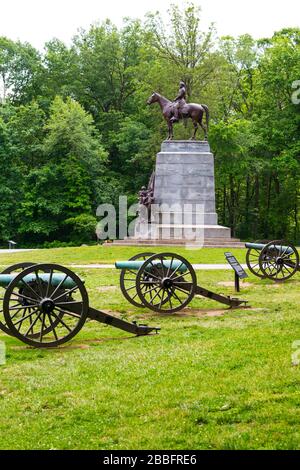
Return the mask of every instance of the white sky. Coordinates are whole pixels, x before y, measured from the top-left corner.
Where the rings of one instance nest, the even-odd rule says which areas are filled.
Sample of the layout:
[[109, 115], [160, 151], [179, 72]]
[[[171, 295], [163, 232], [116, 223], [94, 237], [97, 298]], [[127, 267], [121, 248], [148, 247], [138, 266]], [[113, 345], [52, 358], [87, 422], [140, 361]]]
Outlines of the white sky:
[[[120, 27], [124, 16], [143, 18], [146, 12], [159, 10], [161, 13], [165, 13], [170, 3], [177, 3], [182, 6], [186, 3], [183, 0], [56, 0], [0, 0], [0, 36], [6, 36], [14, 40], [28, 41], [37, 48], [42, 48], [44, 43], [54, 37], [56, 37], [68, 43], [79, 27], [87, 28], [90, 24], [109, 18]], [[235, 36], [248, 32], [256, 38], [271, 36], [273, 32], [282, 28], [299, 26], [300, 20], [300, 0], [195, 0], [194, 3], [201, 5], [204, 30], [210, 22], [215, 22], [219, 36], [229, 34]]]

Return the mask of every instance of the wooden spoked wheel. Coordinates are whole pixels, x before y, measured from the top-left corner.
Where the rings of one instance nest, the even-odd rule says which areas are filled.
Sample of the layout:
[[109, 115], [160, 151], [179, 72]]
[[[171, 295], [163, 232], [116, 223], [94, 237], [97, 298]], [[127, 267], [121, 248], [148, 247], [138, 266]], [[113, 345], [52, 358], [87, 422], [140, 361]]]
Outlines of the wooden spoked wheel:
[[299, 269], [299, 255], [297, 250], [294, 245], [284, 240], [274, 240], [266, 245], [261, 252], [260, 264], [260, 268], [264, 276], [275, 281], [283, 281], [288, 279], [294, 275]]
[[[133, 305], [137, 307], [145, 307], [140, 301], [136, 288], [136, 281], [137, 271], [130, 269], [126, 268], [121, 270], [120, 279], [120, 287], [123, 294], [126, 299]], [[153, 256], [153, 252], [146, 252], [135, 255], [128, 260], [131, 261], [138, 261], [136, 260], [144, 261], [150, 257]]]
[[[21, 263], [18, 263], [10, 266], [2, 271], [1, 274], [9, 274], [21, 272], [26, 268], [27, 268], [35, 264], [36, 263], [30, 262], [25, 262]], [[0, 310], [0, 330], [1, 330], [6, 333], [6, 334], [11, 335], [11, 333], [5, 322], [3, 312], [3, 306]], [[4, 291], [3, 293], [3, 297], [1, 294], [0, 298], [0, 302], [3, 302]], [[5, 289], [4, 287], [3, 290]]]
[[[249, 269], [251, 273], [260, 278], [264, 278], [265, 276], [262, 271], [260, 266], [260, 262], [261, 250], [260, 250], [256, 248], [250, 248], [247, 250], [246, 257], [246, 261], [248, 268]], [[253, 243], [257, 243], [259, 244], [264, 243], [266, 242], [260, 241], [256, 241]]]
[[171, 253], [164, 253], [154, 255], [145, 261], [139, 270], [136, 278], [137, 292], [142, 304], [152, 310], [162, 313], [173, 313], [182, 309], [187, 306], [194, 296], [195, 291], [197, 284], [197, 280], [195, 272], [192, 266], [186, 259], [179, 255]]
[[50, 347], [55, 347], [68, 341], [76, 335], [84, 324], [89, 310], [88, 296], [84, 284], [78, 276], [67, 268], [54, 264], [40, 264], [29, 267], [17, 275], [10, 283], [6, 289], [3, 301], [4, 319], [12, 335], [29, 345], [41, 348]]

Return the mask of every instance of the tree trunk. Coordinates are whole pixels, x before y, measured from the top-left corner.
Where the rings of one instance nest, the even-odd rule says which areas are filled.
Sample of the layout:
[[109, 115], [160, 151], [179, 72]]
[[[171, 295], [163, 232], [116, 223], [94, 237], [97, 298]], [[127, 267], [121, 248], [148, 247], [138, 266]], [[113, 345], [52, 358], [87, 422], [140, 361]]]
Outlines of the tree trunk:
[[255, 175], [255, 201], [254, 205], [256, 214], [255, 214], [253, 230], [253, 235], [256, 240], [258, 235], [258, 230], [259, 202], [260, 188], [259, 181], [259, 177], [257, 173]]
[[235, 199], [234, 180], [234, 179], [232, 175], [231, 173], [229, 178], [230, 182], [230, 209], [231, 207], [230, 214], [230, 222], [231, 234], [234, 238], [235, 234]]

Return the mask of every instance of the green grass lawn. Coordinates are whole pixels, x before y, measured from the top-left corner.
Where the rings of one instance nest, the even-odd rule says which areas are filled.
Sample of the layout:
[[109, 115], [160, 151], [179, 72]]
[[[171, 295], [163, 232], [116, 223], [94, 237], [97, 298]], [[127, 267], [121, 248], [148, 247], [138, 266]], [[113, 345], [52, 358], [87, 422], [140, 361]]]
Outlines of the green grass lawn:
[[[8, 265], [22, 261], [49, 262], [53, 262], [61, 264], [98, 264], [96, 263], [110, 264], [117, 260], [125, 260], [140, 252], [152, 252], [156, 253], [172, 251], [180, 254], [193, 263], [226, 263], [224, 256], [225, 249], [221, 248], [214, 248], [192, 249], [188, 250], [183, 247], [151, 247], [120, 246], [108, 244], [106, 245], [90, 246], [86, 246], [71, 248], [60, 248], [44, 250], [40, 249], [26, 252], [14, 253], [0, 253], [0, 266]], [[245, 261], [245, 249], [231, 249], [230, 251], [236, 255], [241, 261]]]
[[[292, 366], [292, 343], [300, 338], [300, 274], [282, 285], [250, 276], [242, 286], [240, 296], [248, 300], [253, 308], [241, 310], [224, 310], [221, 304], [200, 298], [195, 298], [185, 312], [167, 316], [136, 308], [123, 299], [118, 286], [119, 273], [112, 269], [76, 270], [86, 281], [91, 305], [117, 314], [129, 320], [137, 320], [162, 328], [160, 334], [138, 338], [116, 329], [89, 321], [74, 340], [63, 347], [52, 350], [33, 350], [17, 340], [1, 334], [0, 340], [5, 341], [7, 349], [7, 364], [0, 367], [0, 449], [296, 449], [300, 449], [300, 366]], [[86, 264], [96, 262], [111, 262], [141, 251], [137, 248], [111, 247], [88, 247], [38, 251], [1, 257], [1, 264], [25, 260]], [[197, 271], [199, 283], [220, 293], [233, 294], [233, 273], [229, 271]], [[193, 262], [225, 262], [222, 249], [183, 252], [174, 248]], [[232, 250], [244, 263], [245, 250]]]

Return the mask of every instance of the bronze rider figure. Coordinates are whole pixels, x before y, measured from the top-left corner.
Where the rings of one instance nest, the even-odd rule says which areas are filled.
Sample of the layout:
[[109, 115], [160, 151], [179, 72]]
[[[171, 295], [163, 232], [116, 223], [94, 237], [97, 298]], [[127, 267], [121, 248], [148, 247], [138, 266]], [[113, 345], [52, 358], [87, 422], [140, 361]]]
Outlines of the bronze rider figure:
[[173, 103], [175, 103], [173, 107], [173, 112], [174, 116], [169, 120], [173, 123], [178, 122], [180, 118], [180, 114], [181, 114], [183, 109], [186, 104], [186, 86], [184, 82], [180, 80], [179, 92], [177, 96], [174, 100]]

